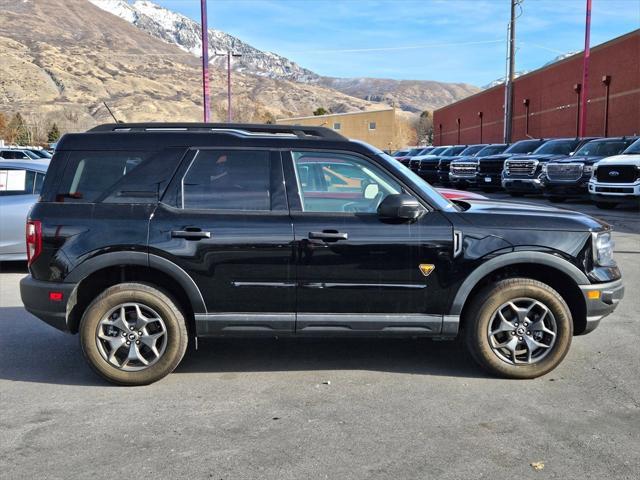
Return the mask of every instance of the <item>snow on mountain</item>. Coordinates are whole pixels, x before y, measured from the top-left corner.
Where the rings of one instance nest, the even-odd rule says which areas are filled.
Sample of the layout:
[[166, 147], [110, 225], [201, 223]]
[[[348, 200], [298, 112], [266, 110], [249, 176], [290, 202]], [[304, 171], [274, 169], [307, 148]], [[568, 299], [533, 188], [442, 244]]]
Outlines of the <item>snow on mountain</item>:
[[[151, 35], [173, 44], [185, 51], [197, 56], [201, 55], [201, 28], [199, 23], [185, 16], [164, 8], [148, 0], [137, 0], [131, 3], [126, 0], [88, 0], [98, 7], [123, 19]], [[291, 61], [274, 53], [261, 51], [233, 36], [219, 30], [209, 29], [209, 46], [210, 62], [224, 67], [226, 58], [214, 54], [231, 51], [242, 56], [233, 58], [233, 69], [260, 76], [304, 82], [316, 80], [319, 76], [313, 72], [303, 68]]]

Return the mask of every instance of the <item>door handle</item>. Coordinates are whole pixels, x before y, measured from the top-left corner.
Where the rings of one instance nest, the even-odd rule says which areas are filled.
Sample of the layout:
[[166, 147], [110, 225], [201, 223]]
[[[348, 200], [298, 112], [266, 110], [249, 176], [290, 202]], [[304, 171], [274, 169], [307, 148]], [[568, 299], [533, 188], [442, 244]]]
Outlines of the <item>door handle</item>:
[[211, 232], [207, 231], [203, 231], [198, 228], [190, 228], [188, 227], [184, 230], [177, 230], [171, 231], [171, 238], [181, 238], [189, 240], [197, 240], [207, 238], [211, 238]]
[[309, 232], [308, 238], [312, 240], [321, 240], [327, 242], [335, 242], [341, 240], [348, 240], [348, 234], [335, 231], [323, 231], [321, 232]]

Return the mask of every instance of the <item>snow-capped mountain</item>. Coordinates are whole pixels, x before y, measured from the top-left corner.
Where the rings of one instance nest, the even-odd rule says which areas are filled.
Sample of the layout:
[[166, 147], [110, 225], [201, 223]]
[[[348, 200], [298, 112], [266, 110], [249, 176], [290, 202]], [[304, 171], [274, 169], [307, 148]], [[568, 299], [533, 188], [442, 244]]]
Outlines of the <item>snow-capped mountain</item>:
[[[199, 23], [185, 16], [164, 8], [148, 0], [136, 0], [131, 3], [126, 0], [88, 0], [98, 7], [123, 19], [153, 36], [175, 45], [185, 51], [197, 56], [201, 55], [201, 27]], [[303, 68], [291, 61], [274, 53], [261, 51], [233, 36], [215, 29], [209, 29], [209, 53], [211, 62], [223, 66], [226, 59], [215, 54], [229, 51], [242, 55], [233, 59], [233, 69], [255, 75], [304, 82], [315, 81], [320, 77], [313, 72]]]

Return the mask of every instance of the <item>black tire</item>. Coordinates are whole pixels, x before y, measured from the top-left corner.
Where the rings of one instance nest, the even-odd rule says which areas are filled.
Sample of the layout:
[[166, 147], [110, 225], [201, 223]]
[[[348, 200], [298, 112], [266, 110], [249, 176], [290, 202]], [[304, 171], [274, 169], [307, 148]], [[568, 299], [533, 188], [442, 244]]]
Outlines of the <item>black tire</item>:
[[608, 210], [615, 209], [615, 208], [617, 205], [617, 203], [609, 202], [595, 202], [596, 207], [600, 209]]
[[515, 197], [523, 197], [524, 195], [524, 193], [520, 192], [508, 192], [510, 196]]
[[[145, 385], [158, 381], [173, 371], [183, 358], [188, 344], [188, 337], [185, 319], [176, 302], [165, 293], [150, 285], [139, 283], [122, 283], [108, 288], [93, 301], [85, 311], [81, 321], [79, 331], [82, 350], [87, 361], [94, 371], [107, 380], [118, 385]], [[98, 346], [97, 333], [101, 321], [109, 312], [120, 305], [130, 302], [135, 302], [150, 308], [158, 314], [164, 323], [166, 330], [166, 338], [163, 351], [155, 363], [143, 369], [135, 371], [128, 371], [122, 370], [108, 362], [102, 355]]]
[[[570, 347], [573, 334], [573, 323], [571, 313], [563, 298], [551, 287], [541, 282], [526, 278], [513, 278], [499, 281], [485, 288], [476, 295], [465, 309], [465, 317], [463, 321], [463, 336], [468, 349], [476, 362], [490, 373], [500, 377], [516, 379], [529, 379], [541, 376], [549, 372], [559, 365], [566, 355]], [[492, 348], [489, 337], [489, 326], [499, 308], [508, 302], [523, 298], [532, 299], [545, 305], [554, 316], [556, 331], [555, 341], [544, 357], [534, 363], [510, 363], [502, 358]]]
[[551, 196], [547, 198], [549, 199], [548, 200], [553, 203], [561, 203], [565, 202], [566, 198], [565, 197], [555, 196]]

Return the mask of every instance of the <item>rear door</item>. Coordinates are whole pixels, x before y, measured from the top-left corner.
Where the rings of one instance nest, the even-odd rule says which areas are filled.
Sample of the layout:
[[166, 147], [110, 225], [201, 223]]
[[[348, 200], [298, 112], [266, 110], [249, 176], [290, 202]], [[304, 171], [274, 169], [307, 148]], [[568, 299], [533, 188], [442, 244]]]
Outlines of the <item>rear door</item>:
[[295, 272], [293, 260], [293, 232], [286, 199], [280, 152], [262, 149], [202, 148], [191, 151], [154, 214], [150, 223], [149, 240], [150, 254], [163, 256], [180, 266], [194, 279], [204, 299], [207, 311], [195, 313], [198, 335], [217, 335], [251, 333], [293, 333], [295, 319]]
[[453, 249], [452, 224], [437, 211], [429, 211], [415, 223], [382, 220], [377, 213], [377, 206], [388, 194], [409, 193], [395, 178], [369, 158], [350, 153], [318, 151], [292, 151], [284, 157], [290, 208], [293, 220], [297, 261], [298, 294], [296, 331], [300, 333], [364, 333], [436, 335], [442, 331], [442, 314], [448, 293], [447, 281]]

